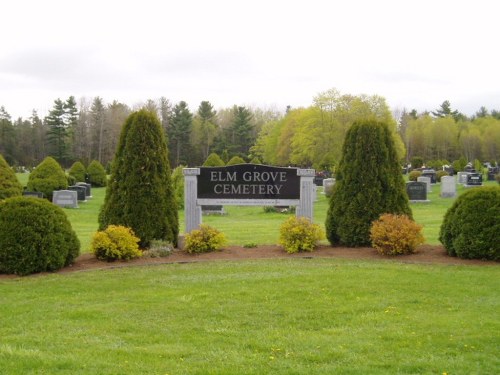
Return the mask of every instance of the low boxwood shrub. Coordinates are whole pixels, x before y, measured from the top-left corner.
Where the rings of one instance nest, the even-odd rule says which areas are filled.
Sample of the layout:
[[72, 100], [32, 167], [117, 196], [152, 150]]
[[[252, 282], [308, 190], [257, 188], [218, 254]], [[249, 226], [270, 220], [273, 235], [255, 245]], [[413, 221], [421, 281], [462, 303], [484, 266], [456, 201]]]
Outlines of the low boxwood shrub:
[[494, 187], [482, 187], [469, 190], [459, 196], [445, 214], [440, 230], [439, 239], [450, 256], [456, 256], [460, 258], [473, 259], [477, 259], [500, 260], [500, 243], [499, 239], [500, 227], [500, 187], [492, 186]]
[[202, 253], [216, 251], [221, 249], [226, 244], [226, 240], [225, 235], [215, 228], [205, 224], [201, 224], [199, 228], [193, 230], [185, 235], [185, 242], [184, 249], [189, 253]]
[[140, 240], [129, 227], [117, 225], [109, 225], [105, 230], [96, 232], [93, 237], [91, 243], [91, 252], [100, 260], [104, 260], [109, 262], [117, 260], [128, 260], [139, 257], [142, 255], [138, 244]]
[[408, 176], [409, 176], [409, 181], [417, 181], [418, 177], [420, 177], [422, 173], [421, 171], [414, 170], [410, 172]]
[[319, 241], [325, 238], [325, 234], [321, 227], [317, 224], [312, 223], [310, 220], [304, 217], [291, 216], [280, 226], [280, 233], [279, 244], [283, 246], [288, 253], [294, 253], [304, 251], [313, 251]]
[[379, 254], [386, 255], [393, 255], [410, 254], [414, 253], [418, 245], [424, 243], [424, 238], [422, 234], [422, 227], [405, 215], [382, 214], [379, 219], [373, 222], [370, 231], [370, 237], [372, 246], [377, 250]]
[[0, 272], [5, 273], [23, 275], [47, 271], [55, 271], [72, 263], [79, 254], [80, 250], [80, 243], [66, 215], [62, 209], [43, 199], [27, 197], [13, 197], [0, 202]]

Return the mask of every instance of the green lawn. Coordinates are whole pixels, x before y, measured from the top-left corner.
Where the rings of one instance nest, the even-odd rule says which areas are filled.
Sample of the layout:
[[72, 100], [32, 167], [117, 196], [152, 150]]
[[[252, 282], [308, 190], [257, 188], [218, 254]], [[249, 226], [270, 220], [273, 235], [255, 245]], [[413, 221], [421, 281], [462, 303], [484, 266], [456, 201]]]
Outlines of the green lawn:
[[343, 374], [496, 374], [500, 369], [498, 350], [500, 343], [499, 305], [500, 269], [495, 266], [451, 266], [411, 265], [388, 261], [372, 262], [329, 259], [282, 259], [284, 260], [226, 261], [163, 265], [0, 280], [0, 372], [6, 374]]

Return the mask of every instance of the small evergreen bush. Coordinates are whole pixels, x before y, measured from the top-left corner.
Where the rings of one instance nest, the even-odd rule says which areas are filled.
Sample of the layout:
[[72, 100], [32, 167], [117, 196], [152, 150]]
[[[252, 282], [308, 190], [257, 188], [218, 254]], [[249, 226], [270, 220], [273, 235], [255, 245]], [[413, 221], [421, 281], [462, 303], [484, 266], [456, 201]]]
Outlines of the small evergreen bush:
[[237, 156], [234, 156], [228, 161], [227, 166], [242, 164], [245, 164], [246, 162], [241, 157]]
[[218, 154], [214, 153], [211, 153], [207, 158], [203, 164], [204, 167], [216, 167], [225, 166], [225, 165], [224, 161], [220, 158]]
[[115, 225], [110, 225], [103, 231], [99, 231], [94, 234], [91, 244], [91, 252], [100, 260], [104, 260], [109, 262], [117, 260], [128, 260], [139, 257], [142, 255], [138, 245], [139, 239], [135, 235], [131, 229], [123, 226]]
[[437, 182], [441, 182], [441, 178], [444, 176], [449, 176], [449, 173], [443, 170], [440, 170], [436, 172], [436, 178]]
[[152, 240], [149, 249], [143, 251], [143, 257], [156, 258], [169, 256], [173, 251], [174, 250], [174, 246], [170, 243], [165, 241], [159, 240]]
[[0, 272], [22, 275], [47, 271], [55, 271], [72, 263], [79, 254], [80, 250], [80, 243], [63, 210], [57, 206], [43, 199], [27, 197], [13, 197], [0, 202]]
[[423, 174], [422, 173], [421, 171], [414, 170], [410, 172], [408, 176], [410, 182], [411, 181], [417, 181], [418, 177], [419, 177]]
[[107, 185], [107, 178], [106, 171], [102, 164], [98, 161], [93, 159], [87, 168], [87, 173], [89, 177], [91, 185], [97, 187], [103, 187]]
[[5, 160], [1, 154], [0, 157], [0, 200], [5, 199], [10, 197], [21, 196], [22, 192], [22, 187], [17, 178], [14, 172]]
[[308, 218], [292, 216], [283, 223], [280, 228], [280, 233], [279, 244], [283, 246], [288, 253], [293, 253], [305, 251], [313, 251], [319, 241], [325, 238], [324, 232], [318, 224], [311, 223]]
[[379, 254], [386, 255], [392, 255], [411, 254], [415, 252], [417, 246], [424, 243], [424, 238], [421, 232], [423, 228], [405, 215], [382, 214], [379, 219], [373, 222], [370, 231], [370, 237], [372, 242], [372, 246], [377, 250]]
[[476, 188], [467, 191], [457, 198], [453, 204], [448, 210], [445, 215], [440, 230], [439, 239], [450, 256], [456, 256], [460, 258], [473, 259], [477, 259], [500, 260], [500, 242], [499, 238], [500, 228], [500, 187], [486, 187]]
[[227, 243], [226, 239], [223, 233], [216, 229], [205, 224], [201, 224], [199, 229], [195, 229], [185, 235], [185, 250], [189, 253], [200, 253], [211, 252], [219, 250]]
[[57, 161], [51, 157], [46, 157], [31, 173], [28, 180], [27, 188], [29, 191], [42, 192], [50, 202], [52, 199], [53, 191], [67, 189], [68, 185], [66, 174]]
[[83, 163], [79, 161], [73, 163], [68, 173], [68, 174], [74, 178], [74, 183], [72, 180], [71, 183], [73, 184], [77, 182], [85, 182], [86, 169]]
[[172, 173], [172, 183], [174, 195], [177, 205], [178, 209], [184, 209], [184, 179], [183, 170], [186, 166], [180, 165], [174, 169]]

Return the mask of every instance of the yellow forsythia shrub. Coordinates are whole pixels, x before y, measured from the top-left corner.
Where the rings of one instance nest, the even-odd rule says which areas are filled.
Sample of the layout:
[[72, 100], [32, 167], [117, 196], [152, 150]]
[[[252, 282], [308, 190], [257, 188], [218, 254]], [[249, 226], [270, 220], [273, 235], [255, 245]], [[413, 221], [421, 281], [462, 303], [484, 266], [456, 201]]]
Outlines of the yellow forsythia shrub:
[[422, 227], [405, 215], [382, 214], [379, 219], [373, 222], [370, 231], [370, 235], [372, 246], [377, 250], [379, 254], [386, 255], [391, 255], [410, 254], [415, 252], [417, 246], [425, 242], [425, 240], [421, 232]]
[[210, 252], [214, 251], [219, 250], [226, 244], [226, 239], [223, 233], [205, 224], [201, 224], [199, 229], [195, 229], [185, 235], [185, 250], [189, 253], [199, 253]]
[[319, 241], [325, 238], [325, 233], [319, 225], [311, 223], [306, 217], [298, 217], [292, 216], [283, 223], [280, 228], [280, 233], [279, 244], [283, 246], [288, 253], [294, 253], [304, 251], [313, 251]]
[[103, 231], [100, 231], [95, 233], [92, 239], [91, 246], [91, 252], [95, 255], [97, 259], [109, 261], [120, 260], [128, 260], [139, 257], [143, 254], [139, 249], [138, 244], [140, 240], [129, 227], [110, 225]]

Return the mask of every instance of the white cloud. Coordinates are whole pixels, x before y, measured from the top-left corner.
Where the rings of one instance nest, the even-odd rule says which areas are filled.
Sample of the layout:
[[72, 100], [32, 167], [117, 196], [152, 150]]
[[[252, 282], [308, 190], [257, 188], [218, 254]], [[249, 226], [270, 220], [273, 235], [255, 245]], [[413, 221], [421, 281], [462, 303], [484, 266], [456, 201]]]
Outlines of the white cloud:
[[186, 100], [194, 110], [201, 100], [209, 100], [217, 107], [239, 104], [308, 106], [317, 93], [335, 87], [346, 93], [378, 94], [385, 97], [391, 106], [433, 110], [446, 99], [456, 108], [470, 115], [482, 105], [500, 109], [500, 75], [497, 68], [498, 61], [496, 19], [500, 5], [488, 0], [468, 1], [424, 1], [368, 0], [341, 1], [323, 0], [297, 1], [272, 1], [186, 0], [181, 2], [153, 0], [131, 1], [89, 1], [77, 3], [51, 0], [43, 1], [27, 0], [4, 4], [0, 33], [4, 36], [0, 53], [0, 103], [14, 116], [29, 116], [33, 107], [45, 111], [57, 97], [102, 96], [106, 101], [119, 100], [131, 105], [139, 101], [164, 96], [173, 101]]

